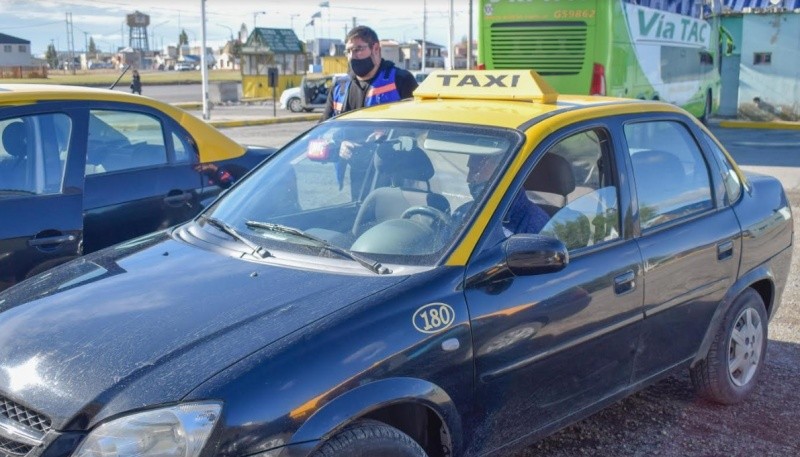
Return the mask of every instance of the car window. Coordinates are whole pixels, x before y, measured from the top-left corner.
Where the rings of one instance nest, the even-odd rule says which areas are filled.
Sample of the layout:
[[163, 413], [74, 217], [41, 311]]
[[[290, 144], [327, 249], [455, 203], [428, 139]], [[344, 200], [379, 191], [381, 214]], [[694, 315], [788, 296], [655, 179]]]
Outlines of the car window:
[[0, 129], [2, 137], [0, 144], [0, 190], [13, 193], [3, 195], [12, 195], [16, 192], [27, 194], [54, 194], [62, 191], [68, 148], [72, 132], [72, 121], [66, 114], [52, 113], [20, 117], [0, 120]]
[[739, 176], [733, 167], [730, 160], [715, 141], [704, 132], [703, 133], [704, 137], [719, 165], [723, 182], [725, 186], [727, 199], [728, 203], [737, 201], [742, 192], [742, 183]]
[[684, 125], [673, 121], [659, 121], [627, 124], [624, 129], [631, 161], [638, 202], [640, 228], [647, 229], [686, 216], [704, 211], [713, 207], [709, 170], [701, 151], [694, 139]]
[[167, 163], [167, 153], [164, 140], [163, 128], [159, 120], [146, 114], [126, 111], [100, 110], [91, 110], [89, 120], [89, 133], [87, 149], [86, 171], [87, 175], [161, 165]]
[[175, 155], [175, 161], [179, 163], [186, 163], [192, 161], [192, 153], [194, 149], [188, 141], [174, 132], [171, 135], [174, 153]]
[[[593, 129], [572, 135], [558, 142], [545, 153], [523, 183], [524, 196], [544, 213], [542, 220], [543, 224], [538, 233], [558, 238], [571, 250], [593, 245], [619, 238], [620, 234], [619, 212], [616, 181], [612, 172], [608, 138], [608, 133], [602, 129]], [[512, 212], [520, 210], [520, 204], [514, 202], [503, 220], [513, 222], [515, 217]], [[510, 227], [507, 223], [505, 228], [514, 233], [527, 232], [538, 232], [520, 227]], [[525, 203], [529, 211], [532, 207]]]
[[[230, 191], [211, 208], [211, 214], [245, 233], [250, 233], [259, 244], [279, 243], [278, 248], [300, 251], [309, 249], [307, 240], [275, 233], [263, 224], [247, 224], [251, 221], [290, 226], [326, 240], [338, 246], [365, 254], [382, 262], [412, 265], [432, 265], [454, 241], [481, 205], [503, 165], [523, 141], [519, 132], [505, 129], [465, 127], [456, 125], [402, 122], [343, 121], [321, 125], [298, 139]], [[469, 163], [474, 157], [485, 158], [498, 165], [486, 176], [482, 187], [469, 182]]]

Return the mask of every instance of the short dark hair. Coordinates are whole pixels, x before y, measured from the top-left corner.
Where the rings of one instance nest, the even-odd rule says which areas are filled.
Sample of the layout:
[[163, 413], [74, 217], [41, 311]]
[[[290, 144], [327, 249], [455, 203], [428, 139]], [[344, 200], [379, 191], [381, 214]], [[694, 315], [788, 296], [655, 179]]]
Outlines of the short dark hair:
[[378, 37], [375, 31], [369, 27], [361, 25], [355, 27], [348, 32], [346, 36], [345, 43], [351, 40], [354, 38], [358, 38], [365, 42], [371, 46], [379, 41]]

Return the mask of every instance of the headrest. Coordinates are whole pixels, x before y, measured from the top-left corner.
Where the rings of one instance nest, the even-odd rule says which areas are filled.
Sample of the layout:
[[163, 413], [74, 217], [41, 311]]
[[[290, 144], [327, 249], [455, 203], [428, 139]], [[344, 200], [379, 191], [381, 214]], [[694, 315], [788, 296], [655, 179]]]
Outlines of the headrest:
[[3, 146], [7, 153], [18, 158], [24, 158], [27, 152], [25, 128], [23, 122], [17, 121], [7, 125], [3, 131], [2, 138]]
[[556, 194], [563, 196], [567, 195], [574, 191], [576, 184], [571, 164], [564, 158], [554, 153], [547, 153], [542, 158], [535, 166], [534, 170], [526, 179], [523, 187], [527, 190], [533, 190]]
[[397, 149], [400, 143], [388, 141], [381, 144], [378, 149], [375, 159], [375, 165], [378, 173], [390, 176], [394, 182], [404, 179], [419, 181], [427, 181], [433, 177], [434, 173], [434, 169], [431, 160], [421, 148], [414, 146], [407, 150]]

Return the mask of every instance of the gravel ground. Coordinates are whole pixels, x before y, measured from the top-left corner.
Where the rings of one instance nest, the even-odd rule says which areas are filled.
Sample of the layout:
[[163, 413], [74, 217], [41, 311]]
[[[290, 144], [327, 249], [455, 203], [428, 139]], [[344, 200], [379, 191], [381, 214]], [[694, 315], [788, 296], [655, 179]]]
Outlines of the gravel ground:
[[[618, 403], [517, 453], [512, 457], [555, 456], [638, 456], [767, 457], [800, 457], [800, 278], [800, 254], [796, 235], [791, 271], [780, 309], [770, 323], [768, 352], [761, 383], [747, 402], [733, 406], [723, 406], [708, 402], [695, 395], [687, 371], [666, 379]], [[790, 194], [796, 234], [800, 233], [800, 193]]]

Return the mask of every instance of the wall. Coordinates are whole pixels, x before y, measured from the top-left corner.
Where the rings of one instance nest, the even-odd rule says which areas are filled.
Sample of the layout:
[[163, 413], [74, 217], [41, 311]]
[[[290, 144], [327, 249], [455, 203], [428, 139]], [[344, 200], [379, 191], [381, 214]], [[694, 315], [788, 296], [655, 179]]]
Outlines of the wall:
[[[30, 51], [30, 44], [8, 43], [0, 43], [0, 66], [28, 66], [32, 65], [32, 61]], [[10, 52], [5, 51], [6, 46], [10, 46]], [[24, 48], [24, 52], [19, 51], [21, 46]]]
[[[800, 13], [773, 13], [769, 14], [745, 14], [742, 18], [742, 39], [736, 44], [741, 57], [738, 98], [740, 114], [743, 108], [755, 106], [753, 99], [758, 96], [761, 100], [761, 109], [779, 117], [800, 117], [800, 35]], [[754, 53], [771, 53], [771, 62], [767, 64], [754, 64]]]

